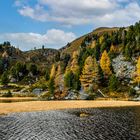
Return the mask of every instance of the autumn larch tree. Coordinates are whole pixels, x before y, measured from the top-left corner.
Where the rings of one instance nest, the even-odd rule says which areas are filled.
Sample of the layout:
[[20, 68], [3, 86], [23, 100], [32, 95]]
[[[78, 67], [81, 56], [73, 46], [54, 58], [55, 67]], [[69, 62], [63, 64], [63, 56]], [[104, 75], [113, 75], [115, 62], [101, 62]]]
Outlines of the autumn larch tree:
[[96, 89], [95, 88], [97, 85], [99, 79], [98, 72], [98, 65], [96, 59], [91, 57], [90, 55], [85, 61], [84, 67], [82, 73], [81, 77], [80, 78], [81, 84], [85, 92], [89, 92], [91, 88], [92, 89]]
[[55, 65], [52, 65], [50, 76], [50, 78], [55, 78], [56, 70], [56, 69]]
[[71, 70], [74, 74], [79, 73], [79, 68], [80, 70], [78, 63], [78, 56], [79, 54], [76, 50], [73, 54], [72, 58], [71, 67], [70, 65]]
[[77, 51], [76, 50], [73, 54], [71, 63], [70, 68], [73, 74], [72, 84], [72, 88], [76, 90], [79, 90], [80, 88], [80, 79], [79, 81], [80, 75], [80, 68], [78, 64], [78, 62], [79, 52]]
[[102, 53], [102, 55], [100, 61], [100, 65], [104, 73], [104, 75], [108, 77], [109, 76], [112, 74], [111, 69], [111, 63], [110, 59], [106, 50]]
[[62, 71], [60, 63], [57, 67], [57, 69], [55, 79], [55, 84], [56, 88], [59, 88], [59, 90], [62, 90], [63, 80], [63, 76]]
[[140, 58], [139, 56], [138, 61], [136, 67], [136, 76], [134, 80], [137, 84], [138, 82], [139, 87], [140, 85]]
[[53, 95], [55, 90], [55, 81], [54, 80], [56, 72], [56, 68], [54, 64], [51, 69], [50, 80], [49, 78], [48, 87], [49, 91], [51, 95]]

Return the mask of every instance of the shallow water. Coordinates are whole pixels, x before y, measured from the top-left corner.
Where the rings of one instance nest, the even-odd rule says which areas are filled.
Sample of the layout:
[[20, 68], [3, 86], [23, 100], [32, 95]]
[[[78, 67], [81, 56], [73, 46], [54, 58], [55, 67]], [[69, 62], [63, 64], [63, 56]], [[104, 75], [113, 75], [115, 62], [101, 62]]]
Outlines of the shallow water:
[[[129, 107], [128, 108], [124, 108], [90, 109], [74, 109], [62, 111], [52, 111], [42, 112], [22, 113], [17, 113], [11, 114], [7, 116], [0, 116], [0, 140], [140, 140], [140, 107]], [[80, 117], [81, 112], [82, 113], [86, 114], [85, 117]]]

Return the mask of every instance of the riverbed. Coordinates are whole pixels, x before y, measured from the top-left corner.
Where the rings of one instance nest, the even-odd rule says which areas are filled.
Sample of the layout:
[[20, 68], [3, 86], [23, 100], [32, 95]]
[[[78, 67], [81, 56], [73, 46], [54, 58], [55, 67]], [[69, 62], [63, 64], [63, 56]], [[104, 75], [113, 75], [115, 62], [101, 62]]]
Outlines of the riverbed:
[[[78, 109], [72, 109], [62, 110], [48, 111], [32, 112], [14, 113], [2, 116], [0, 116], [0, 140], [140, 140], [140, 107], [132, 107], [110, 108], [100, 108]], [[80, 115], [84, 113], [86, 115]]]

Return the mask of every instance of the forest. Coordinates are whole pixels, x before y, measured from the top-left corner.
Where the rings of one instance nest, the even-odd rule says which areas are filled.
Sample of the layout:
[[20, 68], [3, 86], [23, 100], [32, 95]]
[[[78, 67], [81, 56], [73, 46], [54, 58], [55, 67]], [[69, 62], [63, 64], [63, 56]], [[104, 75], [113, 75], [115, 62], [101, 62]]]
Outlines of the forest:
[[[13, 47], [8, 41], [0, 44], [0, 65], [1, 85], [1, 89], [13, 83], [17, 85], [29, 86], [26, 90], [31, 93], [35, 89], [39, 88], [44, 92], [38, 96], [49, 99], [61, 99], [70, 98], [69, 95], [70, 93], [73, 99], [80, 99], [79, 95], [81, 94], [85, 95], [85, 99], [93, 99], [100, 95], [99, 91], [101, 91], [105, 96], [110, 97], [117, 97], [138, 96], [140, 93], [136, 91], [139, 89], [140, 79], [140, 21], [135, 24], [128, 27], [116, 28], [110, 30], [109, 28], [104, 31], [102, 28], [98, 31], [85, 35], [81, 42], [79, 46], [75, 46], [74, 51], [68, 51], [71, 47], [72, 43], [68, 43], [63, 49], [57, 50], [45, 49], [43, 45], [39, 50], [35, 49], [28, 52], [23, 52], [17, 48]], [[46, 50], [47, 54], [44, 53]]]

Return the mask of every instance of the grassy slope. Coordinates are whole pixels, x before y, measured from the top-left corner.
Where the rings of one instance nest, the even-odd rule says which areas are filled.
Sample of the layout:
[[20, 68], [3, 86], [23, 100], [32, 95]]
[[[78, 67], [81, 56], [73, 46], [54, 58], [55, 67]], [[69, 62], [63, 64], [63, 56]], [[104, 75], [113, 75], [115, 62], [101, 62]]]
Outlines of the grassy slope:
[[59, 50], [63, 52], [61, 53], [67, 53], [72, 54], [72, 52], [76, 51], [81, 44], [82, 42], [85, 38], [86, 37], [89, 35], [97, 34], [100, 35], [106, 32], [110, 32], [118, 30], [120, 28], [115, 27], [111, 28], [104, 27], [98, 28], [97, 29], [83, 36], [82, 36], [71, 42], [69, 47], [64, 46], [66, 47], [63, 48]]

